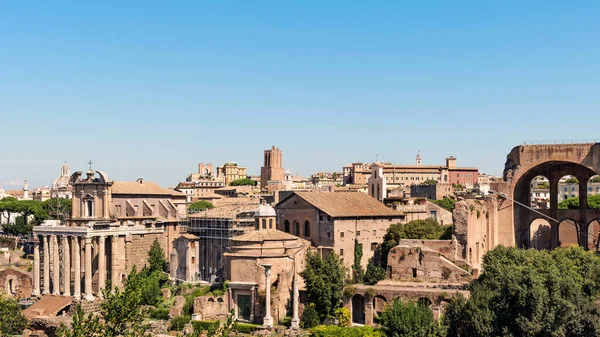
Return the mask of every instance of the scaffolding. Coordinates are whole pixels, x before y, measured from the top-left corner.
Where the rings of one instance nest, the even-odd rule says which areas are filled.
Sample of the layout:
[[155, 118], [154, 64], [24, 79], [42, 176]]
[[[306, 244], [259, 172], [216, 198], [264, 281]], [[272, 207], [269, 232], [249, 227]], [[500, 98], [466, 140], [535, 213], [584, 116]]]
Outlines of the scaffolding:
[[234, 205], [226, 205], [221, 209], [203, 211], [193, 214], [186, 219], [185, 229], [188, 233], [199, 236], [200, 253], [199, 262], [199, 274], [197, 278], [199, 280], [211, 283], [223, 282], [224, 266], [223, 254], [229, 249], [232, 238], [247, 233], [255, 228], [254, 212], [258, 205], [254, 204], [246, 204]]

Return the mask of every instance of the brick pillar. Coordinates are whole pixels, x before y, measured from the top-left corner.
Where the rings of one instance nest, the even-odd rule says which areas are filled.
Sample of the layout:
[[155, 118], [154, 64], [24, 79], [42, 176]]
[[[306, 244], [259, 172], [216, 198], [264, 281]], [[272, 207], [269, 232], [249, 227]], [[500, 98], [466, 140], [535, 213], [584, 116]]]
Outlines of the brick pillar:
[[36, 297], [40, 295], [40, 259], [39, 240], [37, 236], [34, 239], [34, 252], [33, 275], [33, 287], [32, 296]]
[[60, 260], [59, 251], [58, 240], [56, 235], [52, 235], [51, 238], [52, 238], [53, 272], [52, 285], [53, 283], [53, 290], [52, 294], [56, 295], [60, 295]]
[[79, 241], [79, 237], [73, 235], [72, 240], [73, 248], [74, 270], [74, 290], [73, 297], [77, 300], [81, 298], [81, 261], [80, 256], [81, 258], [80, 251], [81, 251]]
[[85, 299], [90, 301], [94, 299], [92, 287], [92, 238], [85, 238], [85, 286], [84, 284], [85, 290]]
[[365, 298], [365, 325], [368, 326], [373, 326], [373, 320], [374, 322], [373, 315], [374, 317], [373, 303], [373, 299], [369, 299], [368, 302]]
[[105, 237], [101, 235], [98, 239], [98, 292], [98, 296], [102, 296], [102, 290], [104, 289], [106, 282], [106, 265], [105, 242]]
[[579, 212], [580, 214], [578, 223], [579, 227], [578, 229], [580, 234], [579, 238], [579, 245], [584, 247], [587, 251], [588, 247], [588, 230], [587, 226], [588, 222], [587, 217], [588, 206], [587, 201], [587, 194], [588, 182], [590, 177], [584, 176], [582, 177], [577, 177], [579, 182], [579, 197], [580, 207]]
[[71, 282], [71, 272], [70, 255], [69, 240], [67, 235], [62, 236], [63, 248], [63, 272], [64, 296], [71, 296], [71, 290], [70, 292]]

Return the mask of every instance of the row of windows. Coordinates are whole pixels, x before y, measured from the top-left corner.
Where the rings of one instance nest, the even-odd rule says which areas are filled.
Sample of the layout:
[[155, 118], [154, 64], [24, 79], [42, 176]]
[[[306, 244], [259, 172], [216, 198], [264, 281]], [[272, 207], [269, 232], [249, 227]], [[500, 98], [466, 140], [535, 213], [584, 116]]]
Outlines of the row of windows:
[[[262, 219], [262, 229], [267, 229], [267, 221], [266, 219]], [[268, 222], [268, 227], [269, 229], [273, 229], [273, 219], [269, 219]], [[257, 231], [259, 228], [259, 224], [257, 219], [256, 226]]]
[[[460, 177], [463, 178], [473, 178], [473, 174], [460, 174]], [[457, 179], [459, 176], [458, 172], [456, 175]]]
[[[344, 232], [340, 232], [340, 238], [344, 238], [345, 237], [345, 233]], [[356, 237], [361, 236], [361, 231], [356, 231]], [[373, 237], [374, 236], [378, 235], [376, 230], [372, 230]]]
[[[379, 244], [374, 242], [372, 243], [371, 243], [370, 247], [371, 251], [375, 251], [377, 248]], [[343, 258], [344, 256], [344, 249], [340, 249], [339, 252], [340, 258]]]
[[[302, 237], [300, 230], [300, 224], [298, 221], [294, 221], [294, 233], [290, 232], [290, 222], [287, 220], [285, 220], [284, 225], [284, 230], [286, 233], [290, 233], [295, 235], [300, 237], [301, 235]], [[308, 220], [304, 222], [304, 236], [306, 237], [310, 237], [310, 224]]]

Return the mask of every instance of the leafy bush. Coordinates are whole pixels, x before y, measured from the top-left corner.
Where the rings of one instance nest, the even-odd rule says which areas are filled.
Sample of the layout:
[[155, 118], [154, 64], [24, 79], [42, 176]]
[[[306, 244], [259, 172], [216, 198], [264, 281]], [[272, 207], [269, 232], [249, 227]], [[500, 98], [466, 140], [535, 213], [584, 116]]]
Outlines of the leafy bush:
[[371, 258], [367, 267], [364, 278], [364, 283], [370, 285], [374, 285], [385, 278], [386, 274], [386, 270], [376, 265], [375, 264], [372, 258]]
[[150, 314], [150, 317], [154, 319], [167, 320], [169, 319], [169, 309], [165, 308], [157, 308], [153, 310], [152, 310]]
[[310, 329], [310, 335], [314, 337], [382, 337], [381, 332], [371, 327], [366, 326], [364, 327], [343, 327], [332, 325], [328, 326], [320, 325], [314, 327]]
[[236, 332], [241, 333], [247, 334], [251, 334], [253, 332], [261, 329], [262, 327], [261, 325], [244, 323], [237, 323], [236, 326]]
[[182, 331], [186, 324], [190, 323], [190, 317], [188, 316], [177, 316], [172, 318], [170, 323], [169, 330], [172, 331]]
[[211, 202], [203, 200], [202, 200], [191, 204], [188, 209], [190, 213], [191, 212], [198, 212], [214, 208], [214, 206]]
[[21, 309], [17, 302], [14, 300], [3, 297], [3, 295], [0, 295], [0, 335], [21, 335], [27, 324], [27, 320], [21, 313]]
[[192, 321], [192, 325], [195, 333], [203, 331], [212, 331], [217, 330], [215, 329], [219, 327], [220, 322], [219, 321], [211, 320], [206, 320], [202, 321]]
[[351, 318], [350, 311], [346, 308], [342, 307], [342, 308], [337, 309], [334, 314], [336, 319], [338, 320], [338, 326], [344, 327], [346, 326], [350, 326], [351, 322]]
[[[579, 201], [579, 197], [574, 197], [576, 198], [570, 198], [562, 201], [558, 204], [558, 208], [561, 209], [579, 209], [580, 205]], [[588, 207], [590, 209], [600, 209], [600, 194], [596, 194], [594, 195], [590, 195], [587, 197]]]
[[251, 179], [247, 178], [243, 178], [241, 179], [235, 180], [230, 183], [229, 185], [232, 186], [256, 186], [257, 184], [257, 182]]
[[391, 304], [386, 307], [379, 317], [379, 322], [381, 325], [381, 329], [385, 336], [400, 336], [423, 337], [432, 337], [437, 335], [437, 324], [434, 319], [433, 314], [430, 308], [421, 303], [416, 303], [412, 301], [405, 302], [395, 299]]
[[309, 329], [320, 324], [321, 322], [320, 317], [319, 319], [319, 314], [315, 308], [315, 306], [313, 303], [309, 303], [304, 309], [303, 313], [302, 314], [300, 325], [303, 329]]
[[441, 207], [442, 207], [451, 212], [453, 211], [456, 200], [453, 199], [448, 197], [444, 197], [443, 199], [439, 200], [431, 200], [433, 203]]

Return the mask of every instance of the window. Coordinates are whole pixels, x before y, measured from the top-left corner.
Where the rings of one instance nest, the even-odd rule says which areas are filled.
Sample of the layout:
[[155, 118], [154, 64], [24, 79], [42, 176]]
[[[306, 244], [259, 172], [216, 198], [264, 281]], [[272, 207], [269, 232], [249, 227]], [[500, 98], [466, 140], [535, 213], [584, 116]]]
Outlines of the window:
[[568, 192], [568, 188], [566, 187], [564, 187], [564, 192]]
[[345, 233], [344, 232], [340, 232], [340, 238], [344, 238]]
[[356, 234], [356, 236], [360, 236], [360, 231], [357, 231]]
[[319, 221], [324, 221], [324, 216], [323, 215], [319, 215]]
[[329, 240], [331, 237], [331, 232], [327, 232], [326, 235]]
[[287, 233], [291, 232], [290, 231], [290, 224], [288, 220], [285, 220], [284, 225], [284, 231]]
[[273, 227], [273, 219], [269, 219], [269, 229], [272, 229]]
[[340, 257], [344, 256], [344, 250], [342, 249], [340, 249]]
[[267, 228], [266, 225], [267, 227], [266, 223], [266, 219], [262, 219], [262, 228], [265, 229]]
[[377, 231], [375, 230], [373, 230], [373, 236], [376, 236], [377, 235]]
[[377, 248], [378, 244], [374, 242], [372, 243], [371, 244], [371, 251], [375, 251]]
[[300, 227], [299, 222], [296, 221], [295, 224], [295, 234], [298, 236], [300, 236]]
[[305, 221], [304, 226], [304, 235], [305, 237], [309, 237], [310, 235], [310, 225], [309, 221]]

